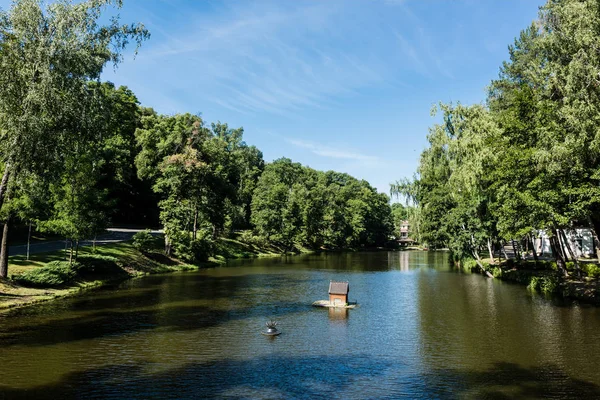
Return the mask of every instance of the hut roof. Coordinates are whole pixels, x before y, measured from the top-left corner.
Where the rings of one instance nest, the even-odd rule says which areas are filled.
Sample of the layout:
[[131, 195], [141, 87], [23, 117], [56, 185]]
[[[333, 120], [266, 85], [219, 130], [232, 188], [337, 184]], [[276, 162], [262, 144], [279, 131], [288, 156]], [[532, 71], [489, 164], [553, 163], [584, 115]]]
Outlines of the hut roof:
[[329, 294], [348, 294], [349, 290], [349, 283], [347, 282], [340, 282], [330, 281], [329, 290]]

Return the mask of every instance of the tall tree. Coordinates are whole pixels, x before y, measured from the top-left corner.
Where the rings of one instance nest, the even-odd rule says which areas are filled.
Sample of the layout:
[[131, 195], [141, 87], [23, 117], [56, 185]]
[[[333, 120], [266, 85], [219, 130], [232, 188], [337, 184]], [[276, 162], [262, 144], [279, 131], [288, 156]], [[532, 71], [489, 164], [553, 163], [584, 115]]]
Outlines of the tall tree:
[[65, 0], [51, 3], [44, 10], [42, 0], [16, 0], [9, 11], [0, 10], [0, 122], [2, 126], [0, 144], [4, 167], [3, 177], [0, 183], [0, 208], [4, 200], [10, 175], [17, 175], [25, 171], [44, 172], [51, 163], [60, 162], [65, 152], [71, 150], [73, 140], [82, 140], [80, 126], [86, 124], [89, 115], [86, 111], [93, 101], [89, 97], [94, 94], [89, 82], [98, 79], [105, 65], [110, 62], [118, 64], [121, 58], [122, 51], [132, 38], [138, 45], [150, 35], [142, 24], [120, 25], [117, 18], [112, 18], [107, 25], [98, 24], [103, 12], [109, 6], [121, 7], [121, 0], [89, 0], [74, 4]]

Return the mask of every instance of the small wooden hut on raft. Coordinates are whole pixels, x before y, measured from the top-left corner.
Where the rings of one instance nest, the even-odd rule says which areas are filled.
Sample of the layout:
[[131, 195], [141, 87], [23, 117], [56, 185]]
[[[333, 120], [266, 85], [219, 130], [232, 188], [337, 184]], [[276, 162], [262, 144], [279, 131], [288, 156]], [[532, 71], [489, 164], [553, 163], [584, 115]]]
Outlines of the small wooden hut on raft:
[[349, 282], [342, 282], [330, 281], [329, 290], [329, 300], [331, 305], [338, 306], [343, 306], [348, 304]]

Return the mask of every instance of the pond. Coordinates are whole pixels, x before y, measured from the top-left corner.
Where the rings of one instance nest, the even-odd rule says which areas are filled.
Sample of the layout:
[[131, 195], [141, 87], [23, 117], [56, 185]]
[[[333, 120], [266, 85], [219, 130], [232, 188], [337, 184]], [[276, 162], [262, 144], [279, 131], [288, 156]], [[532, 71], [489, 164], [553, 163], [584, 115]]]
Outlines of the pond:
[[[0, 316], [0, 398], [303, 398], [361, 399], [366, 398], [600, 398], [600, 309], [575, 305], [561, 305], [528, 292], [524, 287], [451, 270], [445, 252], [387, 252], [325, 254], [235, 261], [223, 267], [193, 272], [151, 276], [76, 297], [16, 310]], [[326, 298], [330, 279], [350, 282], [350, 300], [360, 304], [353, 310], [331, 310], [311, 307], [311, 302]], [[277, 321], [281, 336], [269, 337], [261, 335], [269, 318]]]

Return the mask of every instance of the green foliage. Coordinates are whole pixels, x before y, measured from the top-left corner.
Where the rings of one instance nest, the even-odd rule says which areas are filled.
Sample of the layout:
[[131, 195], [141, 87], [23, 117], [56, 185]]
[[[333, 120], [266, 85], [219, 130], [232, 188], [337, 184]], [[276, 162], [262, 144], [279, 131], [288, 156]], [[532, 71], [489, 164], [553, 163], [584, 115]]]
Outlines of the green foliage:
[[545, 294], [554, 294], [558, 291], [559, 283], [558, 279], [554, 276], [533, 276], [528, 286], [528, 289], [534, 291], [539, 292]]
[[491, 272], [494, 278], [502, 278], [503, 276], [503, 271], [501, 267], [497, 266], [491, 268]]
[[476, 260], [475, 260], [471, 258], [467, 258], [467, 259], [462, 260], [461, 264], [463, 269], [466, 271], [470, 272], [474, 269], [478, 269], [479, 268], [477, 264]]
[[102, 12], [109, 6], [121, 7], [120, 1], [110, 0], [79, 2], [60, 1], [47, 4], [38, 0], [16, 0], [8, 10], [0, 10], [0, 29], [2, 36], [0, 43], [0, 121], [3, 129], [0, 138], [0, 151], [7, 173], [18, 179], [22, 174], [35, 173], [50, 179], [54, 172], [63, 171], [62, 162], [65, 157], [77, 157], [82, 145], [99, 140], [102, 131], [97, 127], [98, 99], [94, 81], [99, 78], [105, 65], [110, 62], [117, 65], [128, 42], [133, 39], [139, 45], [150, 36], [142, 24], [120, 25], [118, 18], [103, 18], [104, 25], [100, 23]]
[[388, 196], [380, 194], [365, 181], [360, 181], [348, 175], [331, 171], [319, 172], [284, 158], [267, 165], [257, 184], [252, 202], [252, 220], [258, 235], [289, 250], [298, 245], [313, 248], [343, 248], [385, 245], [392, 230], [392, 219]]
[[581, 267], [582, 271], [589, 277], [594, 278], [600, 278], [600, 265], [594, 264], [583, 264]]
[[597, 128], [600, 124], [600, 54], [595, 50], [600, 28], [600, 16], [596, 2], [573, 0], [549, 0], [540, 10], [540, 19], [524, 30], [509, 48], [510, 59], [502, 64], [499, 78], [491, 83], [486, 105], [440, 105], [441, 121], [432, 127], [428, 136], [429, 146], [422, 152], [417, 175], [412, 181], [402, 181], [392, 186], [392, 191], [413, 201], [420, 210], [420, 234], [423, 241], [433, 247], [447, 246], [460, 257], [470, 257], [492, 242], [524, 238], [533, 233], [544, 231], [555, 241], [560, 230], [583, 224], [600, 226], [600, 138]]
[[82, 255], [77, 258], [77, 261], [74, 265], [72, 269], [78, 273], [76, 274], [80, 274], [87, 273], [85, 274], [101, 273], [114, 272], [118, 267], [118, 260], [116, 257], [93, 254], [88, 255]]
[[179, 232], [170, 237], [175, 254], [179, 258], [187, 262], [195, 263], [202, 262], [206, 262], [210, 256], [214, 253], [214, 241], [207, 230], [199, 230], [195, 240], [189, 232]]
[[149, 252], [155, 250], [157, 247], [157, 242], [156, 238], [152, 235], [150, 229], [138, 232], [133, 236], [133, 246], [141, 252]]
[[76, 276], [76, 269], [80, 267], [75, 263], [71, 266], [69, 262], [61, 261], [53, 261], [40, 268], [36, 268], [19, 275], [13, 277], [14, 281], [24, 286], [37, 287], [58, 287], [63, 286], [71, 282]]
[[245, 230], [240, 233], [238, 238], [241, 242], [245, 243], [261, 248], [265, 247], [268, 243], [267, 242], [263, 237], [255, 235], [254, 234], [251, 230]]

